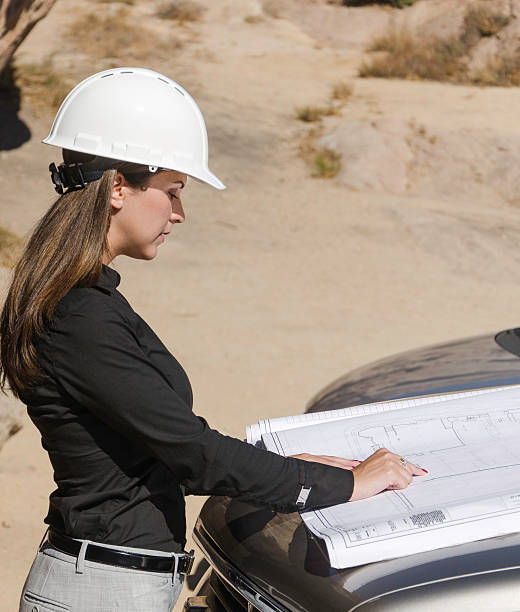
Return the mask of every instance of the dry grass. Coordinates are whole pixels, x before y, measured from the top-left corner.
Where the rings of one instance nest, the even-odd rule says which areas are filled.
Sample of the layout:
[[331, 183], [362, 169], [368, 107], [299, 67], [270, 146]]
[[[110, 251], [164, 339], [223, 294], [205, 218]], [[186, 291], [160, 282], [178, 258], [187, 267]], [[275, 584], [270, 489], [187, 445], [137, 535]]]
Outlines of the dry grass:
[[476, 43], [483, 37], [489, 37], [497, 34], [510, 23], [511, 17], [493, 9], [489, 6], [479, 5], [469, 9], [465, 15], [464, 20], [464, 24], [461, 39], [467, 45], [471, 45]]
[[403, 8], [414, 4], [415, 0], [328, 0], [328, 4], [338, 5], [343, 6], [360, 6], [378, 4], [385, 4], [390, 5], [397, 8]]
[[[374, 40], [368, 49], [369, 52], [380, 52], [371, 61], [362, 65], [359, 71], [360, 77], [371, 77], [447, 81], [459, 83], [478, 82], [484, 84], [497, 84], [507, 78], [501, 75], [514, 72], [510, 63], [504, 60], [493, 62], [486, 68], [486, 76], [475, 78], [469, 76], [468, 69], [469, 52], [482, 38], [498, 34], [511, 21], [509, 17], [486, 6], [479, 5], [469, 8], [464, 17], [463, 25], [459, 35], [446, 38], [415, 36], [405, 28], [392, 30], [385, 35]], [[494, 79], [492, 75], [493, 66], [499, 71]]]
[[331, 116], [337, 114], [338, 110], [334, 105], [330, 104], [330, 105], [326, 107], [315, 106], [305, 105], [307, 106], [296, 107], [295, 112], [297, 118], [301, 121], [308, 123], [319, 121], [326, 116]]
[[116, 2], [124, 4], [131, 6], [135, 6], [136, 0], [96, 0], [94, 1], [100, 4], [109, 4], [113, 2]]
[[456, 81], [461, 80], [461, 73], [465, 73], [465, 66], [463, 60], [467, 48], [458, 38], [442, 39], [437, 38], [425, 39], [418, 39], [405, 29], [392, 31], [388, 34], [375, 40], [369, 50], [385, 53], [374, 58], [368, 63], [364, 63], [359, 70], [359, 77], [370, 77], [410, 79], [448, 81]]
[[323, 132], [322, 128], [311, 128], [302, 138], [299, 145], [299, 153], [309, 168], [311, 176], [315, 178], [333, 178], [338, 172], [341, 167], [341, 155], [329, 148], [323, 147], [319, 145], [319, 139]]
[[518, 52], [516, 55], [507, 57], [500, 56], [490, 59], [488, 63], [479, 71], [472, 76], [472, 82], [477, 85], [490, 86], [510, 87], [514, 86], [516, 87], [520, 86], [520, 55]]
[[409, 146], [413, 146], [414, 139], [419, 138], [424, 141], [431, 145], [435, 145], [437, 141], [437, 136], [433, 134], [429, 134], [427, 130], [426, 126], [417, 124], [414, 117], [408, 123], [410, 130], [410, 137], [407, 138], [407, 142]]
[[39, 63], [15, 64], [14, 81], [21, 91], [23, 100], [28, 103], [34, 108], [41, 110], [50, 115], [54, 114], [74, 84], [74, 79], [68, 79], [64, 77], [62, 72], [55, 70], [54, 63], [52, 57], [47, 57]]
[[163, 3], [156, 14], [159, 18], [164, 19], [176, 20], [181, 23], [197, 21], [201, 19], [206, 8], [193, 0], [170, 0], [167, 2]]
[[333, 87], [331, 95], [332, 99], [341, 102], [345, 102], [352, 96], [353, 92], [353, 86], [351, 83], [343, 82], [337, 82]]
[[10, 268], [15, 265], [19, 257], [23, 243], [20, 237], [1, 226], [0, 227], [0, 266]]
[[253, 15], [248, 15], [244, 17], [244, 22], [251, 24], [255, 24], [264, 22], [265, 20], [263, 16], [261, 15], [255, 14], [251, 14]]
[[332, 178], [337, 174], [341, 166], [341, 155], [333, 150], [319, 145], [319, 139], [323, 133], [323, 125], [321, 121], [324, 117], [338, 114], [346, 101], [352, 94], [353, 86], [345, 82], [335, 83], [331, 93], [331, 101], [328, 106], [302, 106], [295, 109], [296, 118], [306, 123], [317, 123], [316, 127], [311, 127], [300, 140], [299, 149], [300, 156], [304, 159], [309, 168], [312, 177], [321, 178]]
[[338, 153], [328, 148], [319, 148], [313, 158], [311, 175], [316, 178], [332, 178], [336, 176], [341, 166], [341, 154]]
[[69, 28], [68, 37], [75, 47], [88, 56], [104, 60], [113, 60], [115, 64], [120, 63], [129, 65], [137, 61], [149, 64], [151, 55], [168, 57], [172, 50], [180, 46], [180, 41], [162, 41], [157, 37], [156, 33], [152, 33], [138, 22], [130, 18], [129, 10], [123, 7], [111, 15], [101, 15], [97, 13], [89, 13], [78, 18]]

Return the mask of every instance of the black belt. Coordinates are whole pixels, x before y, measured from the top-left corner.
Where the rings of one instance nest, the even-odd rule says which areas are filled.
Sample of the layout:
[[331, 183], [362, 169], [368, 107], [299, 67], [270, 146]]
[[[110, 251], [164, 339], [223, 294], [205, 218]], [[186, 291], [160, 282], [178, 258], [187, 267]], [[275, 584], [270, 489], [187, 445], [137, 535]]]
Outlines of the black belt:
[[[89, 543], [86, 550], [85, 560], [133, 569], [156, 572], [173, 572], [178, 558], [177, 572], [188, 575], [191, 571], [194, 559], [194, 551], [173, 557], [164, 557], [121, 551]], [[83, 543], [50, 529], [46, 540], [54, 547], [63, 552], [77, 557]]]

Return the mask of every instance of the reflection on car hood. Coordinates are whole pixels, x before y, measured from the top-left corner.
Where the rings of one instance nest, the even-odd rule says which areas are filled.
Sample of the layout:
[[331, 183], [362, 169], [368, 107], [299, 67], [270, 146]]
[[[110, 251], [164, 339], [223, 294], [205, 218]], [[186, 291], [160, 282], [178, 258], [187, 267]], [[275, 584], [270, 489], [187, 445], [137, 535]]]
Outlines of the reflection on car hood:
[[[449, 609], [454, 596], [475, 597], [474, 609], [485, 609], [486, 598], [503, 592], [512, 601], [510, 593], [518, 592], [519, 577], [520, 535], [515, 534], [342, 570], [331, 569], [324, 545], [306, 530], [298, 514], [284, 515], [226, 498], [212, 497], [204, 506], [195, 529], [195, 535], [208, 555], [214, 550], [261, 589], [289, 610], [349, 610], [360, 607], [364, 610], [417, 610], [417, 603], [409, 604], [413, 597], [403, 598], [403, 594], [425, 592], [427, 598], [435, 597], [440, 606], [430, 609]], [[308, 411], [330, 410], [368, 402], [466, 389], [520, 383], [520, 359], [499, 347], [491, 336], [487, 336], [414, 351], [384, 360], [356, 371], [330, 385], [309, 404]]]
[[415, 350], [386, 358], [355, 370], [335, 381], [320, 392], [308, 405], [307, 412], [317, 412], [336, 409], [354, 405], [421, 395], [425, 395], [520, 383], [520, 358], [501, 348], [495, 341], [493, 336], [488, 335]]
[[[281, 515], [262, 508], [220, 497], [211, 497], [204, 506], [195, 529], [195, 537], [213, 565], [219, 568], [219, 558], [224, 557], [230, 566], [236, 569], [234, 583], [245, 575], [258, 589], [290, 611], [352, 610], [360, 607], [364, 610], [420, 610], [414, 596], [420, 591], [428, 600], [428, 610], [467, 609], [470, 603], [477, 609], [518, 610], [510, 605], [495, 606], [500, 597], [514, 606], [518, 603], [520, 576], [520, 533], [341, 570], [331, 569], [325, 548], [305, 528], [298, 514]], [[465, 608], [451, 607], [456, 597], [465, 599]]]

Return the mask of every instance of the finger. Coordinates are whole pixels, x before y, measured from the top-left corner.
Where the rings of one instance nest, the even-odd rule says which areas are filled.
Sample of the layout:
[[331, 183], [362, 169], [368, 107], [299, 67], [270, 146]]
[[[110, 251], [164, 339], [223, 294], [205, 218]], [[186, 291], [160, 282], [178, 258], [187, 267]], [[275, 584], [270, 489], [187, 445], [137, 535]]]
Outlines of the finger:
[[308, 455], [306, 456], [313, 457], [320, 457], [326, 459], [332, 460], [336, 460], [342, 462], [348, 462], [361, 463], [361, 461], [359, 460], [349, 459], [342, 457], [335, 456], [321, 455]]
[[347, 467], [353, 468], [358, 466], [361, 462], [360, 460], [346, 459], [341, 457], [327, 456], [321, 456], [327, 459], [333, 461], [342, 466]]
[[413, 476], [423, 476], [429, 473], [428, 472], [428, 471], [416, 465], [409, 462], [408, 461], [407, 468]]
[[310, 461], [321, 463], [344, 469], [352, 469], [360, 465], [359, 461], [345, 459], [332, 456], [311, 456]]
[[407, 488], [413, 479], [412, 475], [408, 471], [401, 469], [399, 474], [394, 478], [390, 488], [395, 489], [399, 489], [399, 490]]
[[334, 466], [346, 469], [351, 469], [358, 466], [361, 462], [358, 460], [354, 460], [342, 458], [334, 456], [318, 455], [314, 455], [307, 453], [300, 454], [290, 456], [296, 458], [302, 460], [321, 463]]
[[424, 469], [408, 461], [403, 457], [398, 455], [394, 455], [399, 462], [400, 467], [405, 470], [409, 472], [413, 476], [422, 476], [428, 473], [427, 470]]

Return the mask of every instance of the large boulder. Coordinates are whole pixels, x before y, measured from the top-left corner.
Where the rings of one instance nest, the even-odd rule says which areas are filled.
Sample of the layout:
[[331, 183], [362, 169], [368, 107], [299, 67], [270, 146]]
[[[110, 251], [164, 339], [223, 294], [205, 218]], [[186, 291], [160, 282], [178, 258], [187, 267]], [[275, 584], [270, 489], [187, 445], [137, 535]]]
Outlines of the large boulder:
[[424, 126], [413, 121], [389, 118], [382, 118], [371, 121], [360, 121], [340, 120], [326, 131], [320, 140], [320, 145], [341, 155], [341, 168], [336, 179], [348, 188], [358, 191], [372, 191], [399, 194], [419, 194], [436, 198], [460, 198], [518, 204], [520, 196], [520, 176], [517, 169], [520, 165], [520, 135], [510, 132], [480, 128], [461, 127], [457, 129]]
[[397, 194], [406, 192], [409, 186], [409, 167], [415, 157], [407, 140], [409, 130], [406, 121], [385, 118], [375, 121], [344, 121], [321, 138], [320, 145], [339, 153], [342, 158], [342, 165], [337, 179], [348, 188], [359, 191], [383, 191]]

